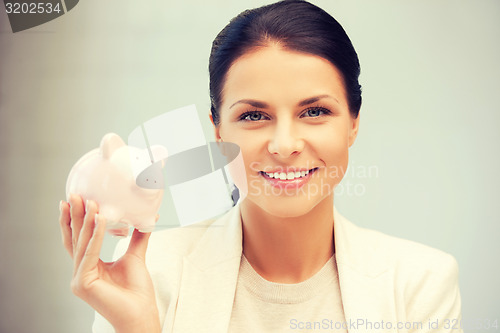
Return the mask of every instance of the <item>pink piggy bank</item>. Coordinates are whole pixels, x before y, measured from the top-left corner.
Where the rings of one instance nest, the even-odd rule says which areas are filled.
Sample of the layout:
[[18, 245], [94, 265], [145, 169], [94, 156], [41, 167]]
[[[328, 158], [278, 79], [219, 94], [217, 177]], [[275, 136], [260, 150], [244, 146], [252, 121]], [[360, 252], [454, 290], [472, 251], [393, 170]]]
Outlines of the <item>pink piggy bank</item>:
[[118, 135], [111, 133], [104, 136], [101, 142], [100, 147], [89, 152], [79, 159], [69, 173], [66, 186], [66, 194], [68, 198], [71, 193], [80, 195], [83, 200], [95, 200], [99, 206], [99, 214], [107, 219], [108, 231], [112, 234], [118, 236], [126, 236], [130, 226], [142, 232], [149, 232], [153, 231], [164, 190], [163, 173], [164, 160], [167, 156], [166, 148], [159, 146], [152, 146], [150, 150], [127, 146]]

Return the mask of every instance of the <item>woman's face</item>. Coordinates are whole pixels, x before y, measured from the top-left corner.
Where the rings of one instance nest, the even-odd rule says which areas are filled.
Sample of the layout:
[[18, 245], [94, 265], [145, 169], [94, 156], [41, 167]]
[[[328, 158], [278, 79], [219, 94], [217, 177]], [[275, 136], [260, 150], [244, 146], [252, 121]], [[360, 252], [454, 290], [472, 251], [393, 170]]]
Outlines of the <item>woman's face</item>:
[[220, 123], [215, 129], [217, 139], [237, 144], [242, 150], [248, 185], [248, 193], [246, 199], [271, 215], [282, 217], [302, 216], [322, 201], [333, 196], [334, 187], [341, 181], [348, 165], [348, 149], [356, 138], [359, 120], [350, 116], [341, 74], [329, 61], [317, 56], [283, 50], [278, 45], [255, 49], [236, 60], [227, 73], [220, 110]]

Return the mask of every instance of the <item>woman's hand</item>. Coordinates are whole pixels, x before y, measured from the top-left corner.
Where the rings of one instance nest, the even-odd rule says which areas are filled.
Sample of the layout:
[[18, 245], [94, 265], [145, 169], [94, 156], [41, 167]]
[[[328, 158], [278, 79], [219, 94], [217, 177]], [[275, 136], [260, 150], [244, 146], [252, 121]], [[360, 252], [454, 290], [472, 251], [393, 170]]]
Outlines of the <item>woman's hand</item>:
[[117, 332], [160, 332], [160, 326], [153, 285], [145, 264], [145, 255], [150, 233], [144, 233], [134, 230], [127, 252], [118, 261], [106, 263], [99, 259], [101, 247], [106, 229], [106, 222], [104, 218], [98, 215], [98, 208], [96, 202], [88, 201], [85, 206], [80, 196], [71, 195], [68, 203], [61, 201], [60, 210], [60, 223], [64, 246], [74, 261], [73, 276], [71, 283], [71, 287], [74, 294], [86, 302], [111, 323]]

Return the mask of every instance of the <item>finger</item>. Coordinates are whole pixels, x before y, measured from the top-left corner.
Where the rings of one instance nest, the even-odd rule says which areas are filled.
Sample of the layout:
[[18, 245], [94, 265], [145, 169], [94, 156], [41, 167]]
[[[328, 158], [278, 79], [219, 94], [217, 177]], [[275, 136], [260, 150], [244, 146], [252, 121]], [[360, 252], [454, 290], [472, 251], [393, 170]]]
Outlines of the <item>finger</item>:
[[104, 236], [106, 228], [106, 219], [98, 214], [96, 214], [94, 219], [95, 225], [92, 236], [85, 251], [80, 264], [78, 268], [78, 273], [81, 274], [89, 271], [95, 268], [99, 262], [99, 258]]
[[134, 229], [129, 246], [127, 252], [127, 253], [136, 255], [137, 256], [145, 260], [145, 256], [148, 244], [148, 241], [151, 234], [150, 232], [146, 233], [143, 233], [136, 229]]
[[63, 245], [73, 259], [72, 231], [70, 225], [71, 221], [70, 214], [70, 209], [69, 204], [62, 200], [61, 199], [59, 208], [60, 212], [59, 221], [61, 230], [62, 238]]
[[78, 239], [82, 225], [84, 216], [84, 207], [83, 202], [81, 197], [77, 195], [71, 194], [70, 197], [70, 213], [71, 221], [72, 237], [73, 253], [77, 252], [76, 251], [76, 246], [78, 242]]
[[93, 201], [89, 200], [85, 205], [86, 209], [83, 225], [78, 239], [78, 243], [76, 247], [76, 251], [74, 254], [74, 258], [75, 272], [79, 266], [89, 244], [89, 242], [93, 234], [95, 226], [95, 216], [98, 212], [97, 204]]

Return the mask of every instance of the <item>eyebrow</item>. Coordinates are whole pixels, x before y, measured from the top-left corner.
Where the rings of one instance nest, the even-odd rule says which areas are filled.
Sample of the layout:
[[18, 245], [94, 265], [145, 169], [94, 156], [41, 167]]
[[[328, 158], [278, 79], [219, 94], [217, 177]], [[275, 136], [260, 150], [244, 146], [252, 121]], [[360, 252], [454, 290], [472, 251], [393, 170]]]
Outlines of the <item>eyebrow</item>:
[[[230, 109], [237, 104], [248, 104], [254, 107], [259, 108], [267, 108], [270, 106], [266, 103], [261, 101], [250, 99], [243, 99], [236, 102], [230, 106]], [[311, 104], [316, 102], [323, 98], [330, 98], [334, 100], [338, 103], [340, 102], [334, 97], [330, 95], [324, 94], [325, 95], [320, 95], [312, 97], [305, 99], [298, 103], [298, 106], [303, 106]]]

